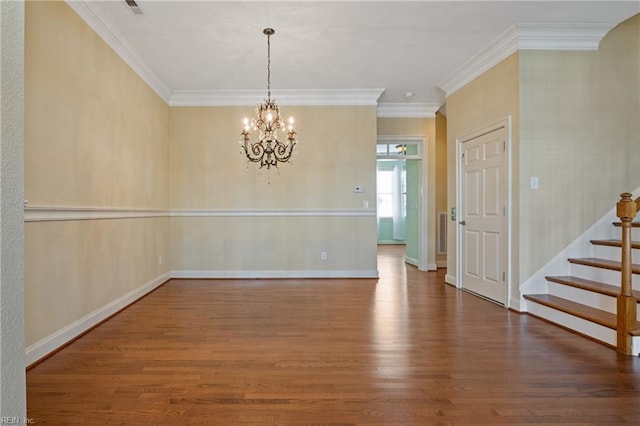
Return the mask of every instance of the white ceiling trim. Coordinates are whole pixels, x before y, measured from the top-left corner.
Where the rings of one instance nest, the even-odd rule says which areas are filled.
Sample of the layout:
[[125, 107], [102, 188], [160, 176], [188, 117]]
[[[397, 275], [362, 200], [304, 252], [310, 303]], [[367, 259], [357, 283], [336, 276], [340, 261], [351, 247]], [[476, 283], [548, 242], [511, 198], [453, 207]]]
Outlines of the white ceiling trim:
[[[171, 90], [153, 73], [133, 47], [119, 36], [117, 32], [99, 18], [99, 2], [94, 2], [83, 0], [66, 0], [67, 4], [149, 85], [169, 106], [252, 106], [261, 103], [267, 93], [263, 90], [240, 90], [206, 91]], [[281, 105], [377, 105], [377, 101], [385, 89], [346, 89], [342, 90], [285, 90], [273, 91], [273, 97]]]
[[438, 85], [448, 97], [479, 76], [518, 50], [597, 50], [601, 39], [617, 24], [613, 23], [603, 23], [599, 24], [517, 24], [510, 27], [493, 41], [455, 71]]
[[[299, 105], [310, 106], [337, 106], [376, 105], [379, 98], [385, 89], [290, 89], [288, 90], [273, 90], [271, 98], [280, 105], [289, 106]], [[253, 106], [262, 102], [267, 96], [266, 90], [223, 90], [205, 91], [175, 90], [169, 100], [169, 106]]]
[[595, 23], [593, 24], [517, 24], [519, 39], [519, 49], [524, 50], [570, 50], [574, 51], [585, 50], [597, 50], [600, 42], [604, 37], [616, 24], [614, 23]]
[[434, 118], [436, 113], [440, 107], [440, 104], [430, 103], [379, 103], [377, 110], [377, 116], [383, 118]]
[[95, 2], [80, 0], [66, 0], [66, 2], [129, 66], [139, 75], [151, 89], [167, 103], [169, 102], [170, 89], [155, 75], [139, 57], [138, 53], [127, 43], [117, 36], [117, 32], [112, 29], [99, 18], [95, 8], [99, 7], [99, 2]]

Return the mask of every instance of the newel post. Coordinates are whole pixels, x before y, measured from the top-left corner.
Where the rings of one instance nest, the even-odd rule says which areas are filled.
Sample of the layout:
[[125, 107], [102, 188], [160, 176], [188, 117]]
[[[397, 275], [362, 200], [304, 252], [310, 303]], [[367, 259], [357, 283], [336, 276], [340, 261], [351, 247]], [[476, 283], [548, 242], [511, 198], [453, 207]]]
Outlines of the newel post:
[[632, 272], [631, 237], [632, 222], [638, 211], [638, 206], [636, 202], [632, 200], [632, 194], [628, 193], [622, 193], [620, 201], [616, 204], [617, 216], [621, 221], [622, 236], [621, 290], [617, 300], [617, 350], [622, 353], [631, 354], [631, 337], [628, 331], [636, 324], [636, 308], [637, 302], [632, 293]]

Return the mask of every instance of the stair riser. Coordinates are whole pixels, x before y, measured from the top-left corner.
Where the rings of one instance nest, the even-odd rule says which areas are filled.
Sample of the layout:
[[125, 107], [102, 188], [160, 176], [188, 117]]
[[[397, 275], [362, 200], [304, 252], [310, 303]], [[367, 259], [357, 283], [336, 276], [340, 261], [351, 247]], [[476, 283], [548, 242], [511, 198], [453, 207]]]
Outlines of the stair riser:
[[[570, 274], [574, 276], [617, 286], [620, 286], [621, 280], [619, 271], [615, 271], [588, 266], [575, 264], [570, 264]], [[635, 290], [640, 290], [640, 275], [633, 274], [632, 279], [632, 285]]]
[[549, 294], [573, 301], [579, 301], [579, 303], [586, 305], [609, 312], [614, 313], [616, 312], [616, 299], [612, 297], [560, 284], [549, 282]]
[[532, 314], [577, 332], [613, 346], [616, 346], [616, 331], [560, 311], [535, 303], [531, 301], [527, 301], [527, 311]]
[[[616, 314], [617, 305], [616, 297], [609, 296], [557, 283], [549, 282], [549, 294], [573, 301], [577, 301], [582, 304], [590, 306], [594, 308]], [[637, 320], [640, 321], [640, 306], [637, 313]]]
[[[640, 241], [640, 228], [634, 226], [631, 230], [631, 234], [632, 240], [636, 241]], [[621, 235], [622, 235], [620, 227], [615, 227], [614, 234], [613, 233], [615, 239], [621, 239]]]
[[[604, 246], [598, 245], [593, 245], [593, 257], [598, 258], [609, 260], [618, 261], [618, 263], [621, 259], [621, 248], [619, 247]], [[636, 250], [632, 250], [632, 263], [640, 264], [640, 250], [634, 249]]]

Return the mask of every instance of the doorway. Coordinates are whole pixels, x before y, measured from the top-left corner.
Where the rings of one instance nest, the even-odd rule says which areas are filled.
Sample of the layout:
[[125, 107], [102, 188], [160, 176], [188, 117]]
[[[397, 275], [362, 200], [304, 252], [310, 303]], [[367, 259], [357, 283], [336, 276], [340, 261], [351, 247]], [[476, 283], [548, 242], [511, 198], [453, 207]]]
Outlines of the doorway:
[[427, 270], [425, 247], [424, 214], [422, 191], [423, 161], [422, 155], [424, 142], [423, 138], [379, 137], [377, 148], [377, 241], [379, 245], [391, 244], [402, 245], [405, 250], [405, 262], [415, 266], [422, 270]]

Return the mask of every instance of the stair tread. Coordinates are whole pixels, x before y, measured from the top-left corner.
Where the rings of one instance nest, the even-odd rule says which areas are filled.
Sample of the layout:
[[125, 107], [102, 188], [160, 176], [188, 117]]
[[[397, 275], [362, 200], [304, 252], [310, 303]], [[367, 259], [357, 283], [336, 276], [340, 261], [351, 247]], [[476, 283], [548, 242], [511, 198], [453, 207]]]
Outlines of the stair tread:
[[[590, 280], [578, 277], [568, 276], [547, 276], [546, 279], [550, 281], [598, 293], [613, 297], [617, 297], [620, 292], [620, 287], [618, 286]], [[634, 297], [640, 302], [640, 291], [633, 290]]]
[[615, 314], [597, 309], [592, 307], [571, 301], [560, 297], [546, 294], [523, 295], [525, 299], [530, 300], [545, 306], [553, 308], [580, 318], [585, 319], [608, 328], [616, 329], [617, 323]]
[[[621, 240], [617, 239], [603, 239], [599, 240], [591, 240], [591, 243], [595, 245], [609, 246], [616, 247], [621, 247], [622, 243]], [[632, 240], [631, 245], [633, 249], [640, 249], [640, 241], [633, 241]]]
[[[613, 261], [604, 259], [594, 258], [570, 258], [567, 260], [571, 263], [578, 264], [619, 271], [621, 270], [621, 262], [617, 261]], [[632, 274], [640, 274], [640, 264], [632, 264]]]
[[[632, 222], [631, 225], [633, 227], [640, 227], [640, 222]], [[621, 226], [621, 222], [617, 221], [619, 222], [613, 222], [613, 225], [617, 227], [619, 227]]]

